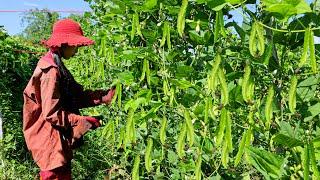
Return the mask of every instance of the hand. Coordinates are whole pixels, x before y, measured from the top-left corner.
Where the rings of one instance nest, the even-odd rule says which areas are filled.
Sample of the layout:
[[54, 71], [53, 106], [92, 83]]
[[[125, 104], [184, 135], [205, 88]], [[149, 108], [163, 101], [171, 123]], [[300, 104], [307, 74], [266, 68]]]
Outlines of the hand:
[[107, 95], [102, 96], [101, 101], [101, 102], [106, 104], [110, 104], [112, 100], [115, 93], [115, 88], [113, 88], [109, 90], [107, 94]]
[[92, 125], [92, 129], [95, 129], [101, 126], [100, 122], [98, 121], [100, 120], [93, 117], [87, 116], [85, 116], [85, 120], [91, 123]]

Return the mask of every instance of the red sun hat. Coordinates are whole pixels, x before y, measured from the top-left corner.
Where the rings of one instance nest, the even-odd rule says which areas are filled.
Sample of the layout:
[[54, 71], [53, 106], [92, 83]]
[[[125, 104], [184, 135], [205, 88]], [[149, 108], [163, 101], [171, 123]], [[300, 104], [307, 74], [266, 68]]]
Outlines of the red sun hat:
[[85, 46], [89, 45], [94, 44], [94, 41], [84, 36], [83, 37], [83, 32], [80, 25], [76, 22], [70, 19], [64, 19], [56, 22], [53, 26], [53, 31], [50, 38], [47, 40], [43, 40], [42, 43], [48, 47], [52, 48], [53, 47], [61, 47], [62, 44], [67, 44], [70, 46]]

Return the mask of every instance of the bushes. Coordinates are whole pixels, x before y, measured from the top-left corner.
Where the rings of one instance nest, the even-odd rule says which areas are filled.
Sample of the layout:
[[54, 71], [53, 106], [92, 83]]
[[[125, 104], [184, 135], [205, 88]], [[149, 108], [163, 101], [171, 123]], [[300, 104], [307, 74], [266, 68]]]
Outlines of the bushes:
[[[242, 10], [249, 14], [243, 28], [235, 23], [225, 23], [229, 10], [254, 2], [227, 1], [221, 4], [210, 1], [128, 1], [88, 0], [91, 4], [94, 13], [85, 15], [81, 21], [84, 31], [92, 35], [97, 44], [92, 47], [80, 48], [78, 55], [73, 59], [65, 62], [77, 80], [87, 88], [93, 89], [108, 88], [115, 86], [122, 88], [122, 93], [118, 95], [111, 106], [100, 106], [81, 110], [83, 115], [100, 116], [106, 125], [86, 135], [86, 144], [76, 152], [73, 171], [76, 179], [102, 179], [106, 173], [121, 179], [130, 177], [174, 179], [210, 178], [221, 177], [225, 179], [232, 179], [241, 177], [274, 179], [287, 178], [307, 178], [312, 175], [317, 177], [319, 157], [319, 121], [320, 107], [319, 74], [316, 74], [314, 60], [318, 53], [312, 55], [312, 64], [299, 65], [299, 60], [303, 53], [302, 41], [304, 27], [300, 27], [302, 23], [306, 27], [313, 24], [320, 25], [313, 17], [309, 5], [301, 1], [300, 5], [305, 7], [300, 13], [304, 17], [296, 16], [300, 20], [284, 21], [295, 14], [283, 14], [276, 9], [268, 8], [269, 4], [262, 1], [257, 11], [253, 12], [246, 8]], [[297, 77], [294, 90], [290, 90], [292, 77]], [[167, 119], [165, 128], [160, 128], [164, 118]], [[286, 29], [277, 30], [278, 26]], [[276, 6], [281, 7], [281, 1]], [[292, 5], [292, 11], [297, 7]]]
[[39, 55], [27, 54], [16, 52], [18, 50], [39, 51], [42, 49], [31, 47], [18, 38], [10, 37], [1, 29], [0, 32], [4, 35], [0, 37], [0, 75], [1, 79], [0, 84], [0, 111], [3, 116], [4, 139], [0, 143], [1, 160], [0, 165], [0, 175], [1, 179], [32, 179], [37, 171], [36, 167], [26, 147], [24, 140], [22, 129], [22, 107], [23, 103], [22, 94], [23, 90], [26, 85], [28, 80], [31, 75], [33, 68], [39, 57]]

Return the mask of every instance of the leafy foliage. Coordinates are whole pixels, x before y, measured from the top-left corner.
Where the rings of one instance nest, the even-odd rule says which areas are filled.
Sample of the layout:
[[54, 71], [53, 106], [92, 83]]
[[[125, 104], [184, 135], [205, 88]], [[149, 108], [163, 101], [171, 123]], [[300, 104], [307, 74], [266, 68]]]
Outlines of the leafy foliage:
[[32, 71], [35, 66], [37, 60], [40, 56], [40, 54], [19, 53], [19, 51], [29, 51], [31, 52], [36, 51], [41, 52], [40, 48], [33, 47], [16, 37], [9, 37], [4, 30], [0, 28], [0, 53], [2, 54], [0, 58], [0, 74], [1, 78], [0, 85], [0, 111], [3, 116], [4, 134], [3, 139], [0, 139], [0, 175], [1, 179], [15, 179], [18, 177], [24, 179], [32, 179], [37, 170], [33, 162], [30, 154], [26, 154], [27, 150], [22, 132], [21, 110], [23, 105], [22, 92]]
[[[80, 49], [78, 56], [66, 63], [78, 81], [87, 88], [95, 89], [117, 87], [117, 93], [110, 107], [102, 106], [82, 110], [82, 114], [100, 116], [106, 125], [87, 135], [87, 144], [77, 151], [74, 163], [74, 176], [79, 179], [101, 179], [104, 175], [110, 178], [179, 179], [220, 179], [249, 178], [284, 179], [299, 179], [319, 176], [318, 170], [320, 141], [319, 119], [320, 109], [320, 96], [318, 66], [319, 62], [317, 46], [314, 46], [312, 33], [319, 34], [319, 22], [314, 18], [318, 13], [315, 7], [301, 0], [275, 1], [265, 0], [258, 4], [256, 1], [207, 0], [187, 1], [169, 0], [124, 1], [88, 0], [94, 13], [87, 13], [79, 19], [85, 32], [92, 36], [96, 42], [94, 46]], [[245, 18], [242, 26], [234, 22], [225, 23], [231, 19], [230, 10], [243, 11]], [[247, 4], [254, 4], [258, 7], [255, 11], [249, 9]], [[303, 37], [308, 37], [304, 42]]]

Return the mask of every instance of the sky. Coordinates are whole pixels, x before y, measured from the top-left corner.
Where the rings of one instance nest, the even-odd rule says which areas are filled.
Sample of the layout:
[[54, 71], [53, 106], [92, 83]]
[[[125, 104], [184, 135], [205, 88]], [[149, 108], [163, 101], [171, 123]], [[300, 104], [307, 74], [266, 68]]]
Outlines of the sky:
[[[90, 8], [88, 3], [83, 0], [0, 0], [0, 11], [3, 10], [25, 10], [34, 9], [36, 8], [41, 9], [46, 8], [52, 10], [71, 10], [90, 11]], [[11, 12], [0, 12], [0, 25], [3, 25], [4, 27], [10, 35], [12, 35], [20, 33], [23, 29], [21, 25], [21, 21], [23, 13]], [[69, 15], [69, 13], [60, 13], [61, 16], [64, 17]]]
[[[79, 10], [90, 11], [89, 4], [83, 0], [0, 0], [0, 10], [27, 10], [36, 8], [41, 9], [46, 8], [52, 10]], [[22, 32], [23, 28], [21, 22], [22, 17], [24, 13], [10, 12], [0, 12], [0, 25], [4, 25], [4, 27], [10, 35], [14, 35]], [[242, 16], [235, 11], [231, 12], [235, 17], [235, 21], [240, 22], [242, 21]], [[61, 16], [64, 17], [69, 15], [69, 13], [60, 13]]]
[[[89, 4], [83, 0], [0, 0], [0, 10], [26, 10], [38, 8], [38, 9], [42, 9], [46, 8], [52, 10], [71, 10], [90, 11]], [[21, 22], [22, 17], [23, 13], [11, 12], [0, 12], [0, 26], [4, 25], [5, 28], [10, 35], [14, 35], [22, 32], [23, 28]], [[232, 14], [235, 21], [241, 24], [243, 19], [241, 14], [237, 11], [231, 11], [230, 13]], [[61, 17], [65, 17], [69, 15], [69, 13], [60, 13]], [[255, 5], [249, 5], [249, 9], [253, 10]], [[305, 0], [309, 3], [313, 0]]]

